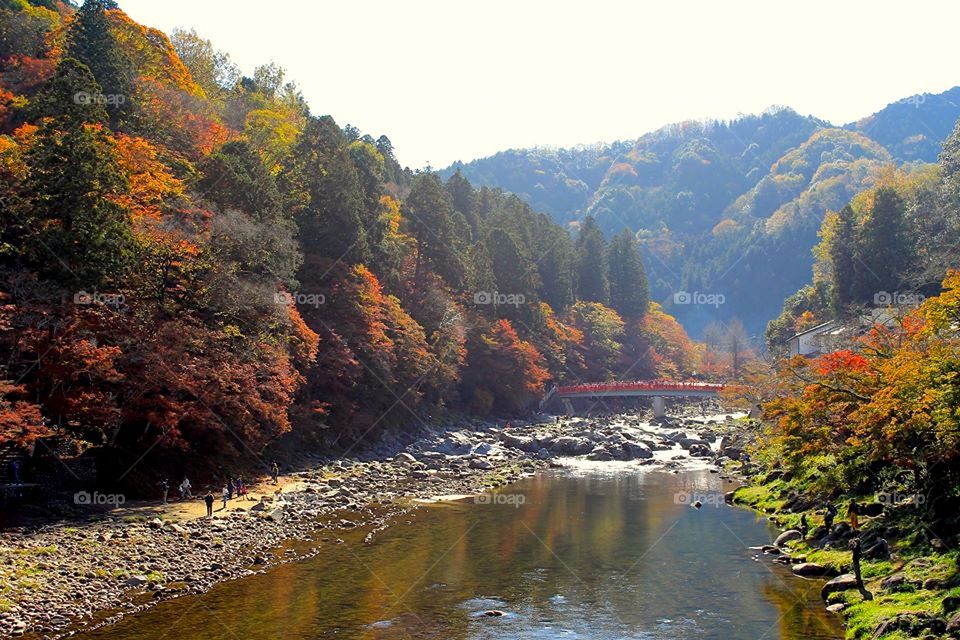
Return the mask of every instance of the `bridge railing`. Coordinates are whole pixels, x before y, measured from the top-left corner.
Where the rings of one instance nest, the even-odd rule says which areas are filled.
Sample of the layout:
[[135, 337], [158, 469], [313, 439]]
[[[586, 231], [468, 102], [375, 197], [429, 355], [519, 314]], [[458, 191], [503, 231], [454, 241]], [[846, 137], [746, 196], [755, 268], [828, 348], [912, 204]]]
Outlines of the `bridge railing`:
[[559, 386], [555, 389], [557, 394], [586, 393], [592, 392], [607, 393], [621, 391], [670, 391], [674, 392], [693, 391], [708, 391], [719, 392], [724, 388], [724, 384], [693, 382], [659, 381], [637, 381], [633, 382], [609, 382]]

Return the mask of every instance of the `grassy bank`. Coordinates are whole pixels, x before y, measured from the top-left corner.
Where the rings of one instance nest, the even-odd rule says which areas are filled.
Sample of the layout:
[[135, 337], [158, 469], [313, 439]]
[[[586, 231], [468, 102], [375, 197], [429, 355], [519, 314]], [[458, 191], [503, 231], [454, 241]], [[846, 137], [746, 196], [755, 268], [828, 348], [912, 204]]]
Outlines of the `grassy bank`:
[[[804, 498], [804, 487], [773, 473], [735, 491], [734, 502], [768, 514], [782, 530], [799, 529], [802, 515], [806, 516], [809, 532], [805, 538], [789, 543], [790, 562], [804, 561], [822, 565], [835, 575], [852, 573], [852, 553], [847, 544], [856, 536], [871, 543], [881, 538], [889, 544], [889, 556], [879, 554], [861, 560], [862, 577], [873, 599], [867, 599], [856, 588], [828, 594], [824, 606], [837, 605], [847, 629], [846, 637], [851, 639], [900, 640], [911, 638], [960, 638], [960, 552], [950, 547], [923, 524], [917, 508], [911, 504], [885, 504], [882, 512], [874, 516], [861, 516], [859, 532], [850, 532], [845, 516], [851, 497], [843, 496], [832, 501], [839, 511], [834, 526], [835, 535], [828, 537], [823, 535], [824, 505], [812, 503]], [[860, 505], [875, 503], [875, 496], [855, 496]]]

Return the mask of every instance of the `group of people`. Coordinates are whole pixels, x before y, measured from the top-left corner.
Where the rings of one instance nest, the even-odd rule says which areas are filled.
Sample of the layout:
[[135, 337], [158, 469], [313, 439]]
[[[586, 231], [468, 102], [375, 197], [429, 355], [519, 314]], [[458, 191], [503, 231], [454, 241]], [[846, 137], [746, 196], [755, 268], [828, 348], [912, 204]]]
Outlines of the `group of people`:
[[[233, 477], [231, 475], [222, 487], [221, 493], [223, 509], [227, 508], [228, 502], [235, 497], [241, 497], [248, 494], [249, 489], [242, 476]], [[192, 486], [189, 478], [185, 477], [178, 487], [181, 500], [193, 499]], [[202, 498], [206, 506], [206, 518], [212, 518], [215, 499], [213, 492], [209, 490]], [[167, 504], [169, 495], [170, 483], [165, 477], [160, 483], [162, 494], [163, 503]], [[279, 465], [274, 461], [270, 467], [271, 477], [274, 484], [279, 484]]]

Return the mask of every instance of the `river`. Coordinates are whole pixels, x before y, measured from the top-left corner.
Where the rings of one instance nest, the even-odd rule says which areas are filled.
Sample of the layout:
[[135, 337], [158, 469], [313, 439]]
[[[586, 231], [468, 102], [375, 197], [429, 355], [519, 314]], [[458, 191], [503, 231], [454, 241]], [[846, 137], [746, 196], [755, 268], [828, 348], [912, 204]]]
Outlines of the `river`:
[[[157, 640], [173, 638], [236, 640], [303, 638], [483, 640], [530, 639], [681, 639], [754, 640], [833, 639], [843, 637], [837, 618], [826, 612], [818, 594], [820, 582], [802, 580], [748, 548], [769, 542], [776, 531], [754, 512], [723, 504], [722, 493], [731, 487], [704, 469], [673, 474], [607, 462], [542, 473], [478, 500], [437, 504], [416, 509], [366, 544], [361, 543], [365, 531], [351, 531], [344, 544], [320, 542], [324, 551], [311, 559], [286, 564], [255, 576], [217, 586], [207, 594], [170, 600], [114, 625], [80, 636], [90, 640]], [[689, 505], [698, 498], [703, 505], [699, 510]]]

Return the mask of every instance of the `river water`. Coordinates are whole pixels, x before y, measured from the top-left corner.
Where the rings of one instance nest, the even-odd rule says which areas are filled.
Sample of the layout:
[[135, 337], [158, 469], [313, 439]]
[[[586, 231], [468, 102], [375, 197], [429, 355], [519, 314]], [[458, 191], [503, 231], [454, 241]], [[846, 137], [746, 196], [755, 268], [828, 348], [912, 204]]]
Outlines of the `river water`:
[[[421, 507], [376, 536], [371, 545], [359, 543], [365, 531], [352, 531], [345, 544], [324, 543], [320, 555], [217, 587], [207, 594], [176, 599], [82, 637], [115, 640], [207, 639], [248, 640], [299, 638], [484, 640], [529, 639], [659, 639], [776, 640], [842, 638], [842, 629], [818, 598], [820, 582], [801, 580], [748, 548], [769, 542], [776, 531], [754, 512], [725, 505], [721, 494], [732, 487], [705, 470], [671, 473], [609, 463], [548, 472], [515, 484], [483, 499]], [[688, 504], [698, 498], [703, 505], [699, 510]]]

